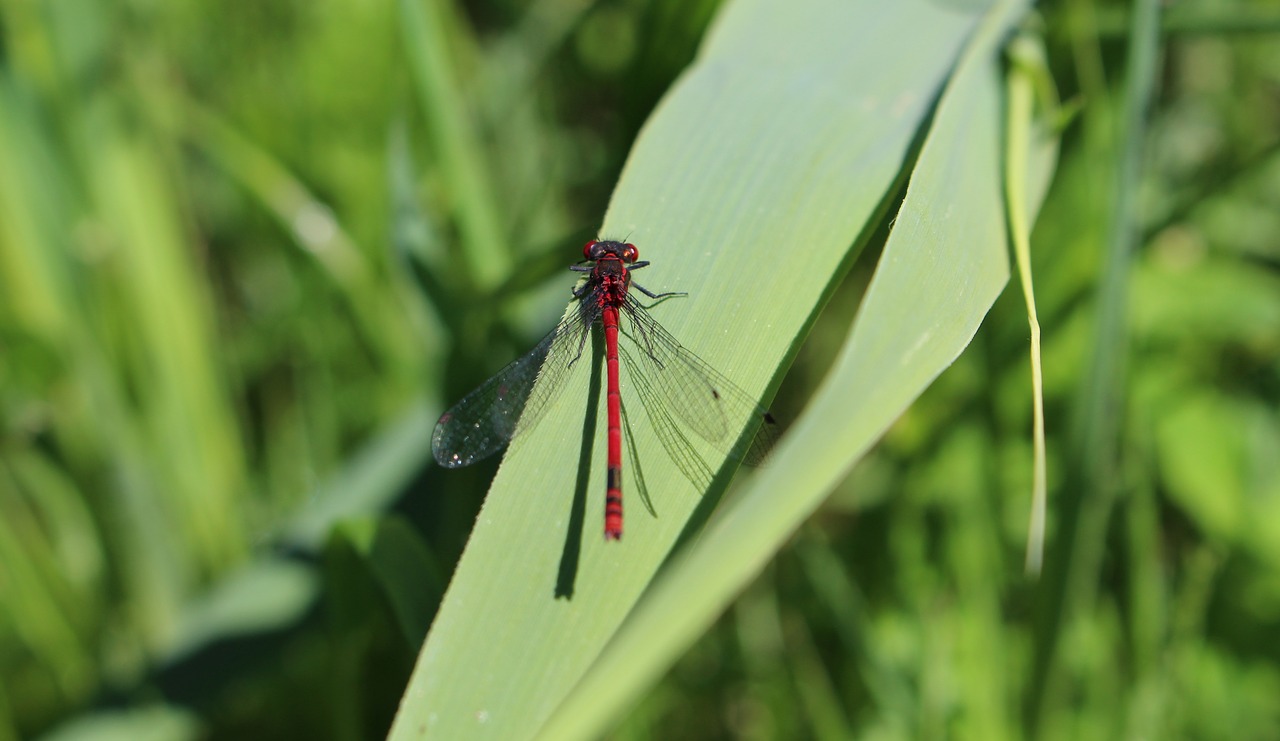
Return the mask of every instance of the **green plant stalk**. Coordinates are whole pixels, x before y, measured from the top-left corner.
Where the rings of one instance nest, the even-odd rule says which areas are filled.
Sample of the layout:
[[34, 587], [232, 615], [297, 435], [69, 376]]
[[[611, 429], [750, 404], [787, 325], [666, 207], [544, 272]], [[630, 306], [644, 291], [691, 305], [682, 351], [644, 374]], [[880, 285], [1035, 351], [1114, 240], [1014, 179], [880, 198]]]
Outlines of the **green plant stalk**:
[[416, 368], [421, 354], [414, 348], [418, 338], [400, 322], [388, 319], [404, 313], [398, 296], [379, 285], [379, 277], [367, 256], [350, 236], [336, 214], [274, 156], [238, 131], [222, 117], [188, 96], [181, 96], [175, 101], [186, 114], [185, 130], [179, 132], [222, 168], [229, 177], [255, 197], [301, 249], [321, 266], [345, 299], [362, 332], [390, 368]]
[[792, 667], [793, 691], [803, 707], [814, 739], [830, 741], [854, 738], [855, 734], [842, 706], [840, 693], [822, 660], [821, 655], [805, 622], [797, 617], [786, 621], [783, 626], [786, 654]]
[[476, 124], [467, 116], [473, 105], [461, 92], [459, 74], [448, 51], [450, 44], [449, 21], [446, 0], [400, 0], [405, 46], [428, 127], [428, 133], [446, 183], [461, 236], [460, 246], [467, 265], [466, 275], [472, 276], [481, 290], [496, 288], [509, 274], [512, 263], [502, 232], [499, 211], [487, 173], [491, 172], [475, 133]]
[[1031, 737], [1039, 737], [1052, 704], [1066, 679], [1058, 654], [1059, 640], [1074, 618], [1087, 614], [1093, 607], [1110, 514], [1118, 491], [1118, 451], [1121, 447], [1119, 411], [1123, 406], [1128, 339], [1126, 310], [1132, 259], [1141, 227], [1135, 207], [1146, 134], [1146, 114], [1154, 95], [1158, 70], [1160, 5], [1158, 0], [1141, 0], [1132, 18], [1129, 65], [1124, 94], [1124, 113], [1115, 170], [1115, 205], [1099, 292], [1091, 362], [1082, 383], [1076, 423], [1070, 451], [1071, 487], [1064, 502], [1053, 578], [1047, 579], [1044, 603], [1027, 721]]
[[1036, 211], [1047, 187], [1047, 182], [1034, 191], [1026, 180], [1031, 171], [1032, 137], [1036, 129], [1035, 100], [1037, 90], [1044, 87], [1036, 82], [1049, 79], [1042, 49], [1030, 37], [1020, 36], [1011, 43], [1009, 56], [1013, 61], [1007, 84], [1007, 143], [1005, 188], [1010, 234], [1020, 283], [1026, 306], [1031, 335], [1030, 348], [1033, 412], [1033, 471], [1032, 500], [1024, 567], [1029, 574], [1039, 575], [1043, 561], [1047, 492], [1043, 381], [1041, 361], [1041, 330], [1036, 309], [1030, 252], [1030, 213]]
[[[1201, 2], [1169, 4], [1168, 9], [1162, 11], [1159, 21], [1159, 32], [1164, 35], [1209, 35], [1214, 36], [1272, 34], [1280, 32], [1280, 10], [1260, 3], [1222, 3]], [[1131, 36], [1136, 10], [1131, 6], [1109, 6], [1099, 9], [1097, 19], [1099, 34], [1109, 38]]]

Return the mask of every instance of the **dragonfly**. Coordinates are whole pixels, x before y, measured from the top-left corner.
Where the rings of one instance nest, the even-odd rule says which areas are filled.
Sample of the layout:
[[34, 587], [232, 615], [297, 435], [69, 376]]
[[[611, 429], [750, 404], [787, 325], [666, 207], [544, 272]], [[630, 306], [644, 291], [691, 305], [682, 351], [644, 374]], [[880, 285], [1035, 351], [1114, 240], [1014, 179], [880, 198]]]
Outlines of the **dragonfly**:
[[[466, 466], [494, 454], [534, 427], [564, 388], [566, 380], [584, 355], [587, 339], [598, 324], [603, 330], [606, 379], [607, 455], [604, 533], [606, 540], [620, 540], [623, 530], [622, 487], [622, 450], [624, 419], [619, 368], [619, 360], [662, 446], [684, 476], [704, 491], [715, 475], [692, 441], [699, 438], [732, 458], [754, 466], [762, 461], [777, 437], [777, 422], [752, 397], [678, 342], [648, 311], [664, 299], [687, 295], [681, 292], [655, 293], [632, 281], [631, 273], [650, 264], [639, 260], [638, 248], [630, 242], [602, 239], [585, 243], [582, 264], [570, 265], [570, 270], [586, 274], [586, 279], [572, 289], [574, 308], [532, 350], [510, 363], [439, 417], [431, 442], [436, 461], [446, 469]], [[654, 302], [647, 306], [631, 292], [632, 288]], [[750, 425], [760, 425], [752, 437], [745, 434]]]

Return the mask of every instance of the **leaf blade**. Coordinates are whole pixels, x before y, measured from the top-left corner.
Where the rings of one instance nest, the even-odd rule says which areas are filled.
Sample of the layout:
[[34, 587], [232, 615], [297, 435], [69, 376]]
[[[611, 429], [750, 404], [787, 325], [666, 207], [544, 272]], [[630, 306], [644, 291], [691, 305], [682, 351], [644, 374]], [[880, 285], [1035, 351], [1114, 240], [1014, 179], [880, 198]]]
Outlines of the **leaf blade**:
[[[640, 136], [613, 197], [601, 236], [633, 240], [652, 263], [644, 284], [654, 291], [689, 290], [690, 298], [665, 303], [653, 313], [688, 348], [753, 394], [762, 394], [796, 346], [830, 288], [846, 271], [855, 242], [894, 184], [919, 127], [978, 16], [923, 2], [868, 9], [828, 0], [792, 4], [784, 17], [769, 3], [745, 0], [727, 7], [693, 68], [663, 102]], [[580, 411], [589, 380], [579, 372], [536, 430], [507, 454], [403, 699], [391, 737], [527, 737], [544, 721], [595, 658], [659, 569], [698, 503], [672, 462], [646, 452], [661, 449], [653, 432], [639, 425], [636, 433], [657, 518], [633, 511], [625, 541], [607, 546], [594, 535], [603, 505], [603, 465], [584, 439], [582, 457], [593, 462], [589, 477], [571, 469], [572, 432], [590, 426]], [[862, 71], [891, 49], [899, 61], [877, 78]], [[567, 568], [576, 587], [573, 600], [553, 600]], [[585, 534], [573, 530], [573, 522], [586, 519]], [[722, 487], [731, 471], [722, 470], [715, 484]]]

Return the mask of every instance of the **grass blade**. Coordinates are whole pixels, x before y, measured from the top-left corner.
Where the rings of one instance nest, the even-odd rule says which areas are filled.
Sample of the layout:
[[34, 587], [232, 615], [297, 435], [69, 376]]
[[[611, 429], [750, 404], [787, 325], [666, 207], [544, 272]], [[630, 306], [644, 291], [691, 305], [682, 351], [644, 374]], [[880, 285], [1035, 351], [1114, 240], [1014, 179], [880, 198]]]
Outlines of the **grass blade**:
[[[878, 215], [942, 83], [981, 14], [916, 1], [885, 8], [817, 0], [781, 6], [749, 0], [729, 5], [708, 37], [697, 62], [657, 109], [633, 149], [607, 215], [603, 236], [629, 238], [653, 264], [642, 275], [652, 290], [689, 290], [690, 298], [667, 302], [653, 312], [677, 338], [748, 391], [760, 396], [802, 337], [828, 291], [843, 275], [867, 223]], [[604, 469], [583, 429], [603, 422], [582, 419], [589, 374], [580, 371], [537, 429], [507, 454], [405, 695], [391, 737], [525, 738], [542, 724], [604, 647], [665, 559], [700, 501], [666, 457], [646, 454], [644, 474], [657, 516], [632, 507], [624, 542], [605, 545], [599, 535]], [[695, 617], [650, 661], [610, 660], [609, 695], [592, 713], [558, 715], [556, 727], [571, 737], [590, 732], [646, 682], [701, 623]], [[967, 340], [1005, 274], [993, 266], [973, 294], [978, 303], [946, 328]], [[981, 246], [994, 248], [996, 266], [1003, 266], [1003, 231], [997, 209], [977, 211], [996, 225]], [[641, 452], [660, 450], [652, 431], [643, 422], [633, 431]], [[900, 385], [902, 400], [875, 412], [890, 419], [923, 383]], [[825, 491], [818, 476], [803, 485], [811, 510]], [[758, 563], [773, 551], [764, 540], [739, 565]], [[699, 616], [723, 606], [726, 594], [716, 588]], [[914, 228], [936, 224], [924, 208], [909, 217]], [[796, 429], [794, 451], [822, 428]], [[993, 168], [999, 157], [984, 149], [977, 159]], [[852, 462], [848, 447], [838, 452], [840, 469]], [[953, 358], [957, 347], [926, 355]], [[580, 454], [591, 471], [574, 470]], [[579, 692], [573, 708], [592, 702]]]
[[802, 418], [768, 464], [693, 548], [673, 563], [541, 733], [547, 739], [591, 738], [603, 731], [611, 718], [662, 672], [746, 584], [898, 415], [966, 346], [1008, 277], [999, 156], [1000, 109], [996, 54], [1001, 39], [1023, 6], [1012, 2], [998, 5], [971, 43], [939, 107], [893, 231], [841, 359]]

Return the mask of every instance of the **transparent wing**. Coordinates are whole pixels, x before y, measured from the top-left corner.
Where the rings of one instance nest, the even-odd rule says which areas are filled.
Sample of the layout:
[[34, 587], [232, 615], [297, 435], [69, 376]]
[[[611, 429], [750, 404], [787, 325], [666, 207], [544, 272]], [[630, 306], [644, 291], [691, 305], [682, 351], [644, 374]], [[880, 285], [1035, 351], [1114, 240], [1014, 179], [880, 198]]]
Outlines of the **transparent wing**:
[[682, 426], [677, 424], [670, 407], [662, 398], [662, 393], [653, 387], [654, 380], [641, 366], [643, 361], [637, 359], [644, 354], [620, 344], [619, 354], [632, 387], [639, 399], [652, 428], [668, 455], [687, 479], [691, 481], [698, 490], [706, 490], [714, 477], [711, 468], [692, 445]]
[[[727, 455], [751, 465], [760, 463], [775, 443], [779, 433], [777, 424], [755, 399], [684, 347], [649, 315], [643, 304], [629, 296], [623, 308], [630, 321], [626, 334], [633, 344], [634, 352], [620, 353], [640, 397], [665, 449], [690, 480], [698, 483], [711, 477], [702, 461], [684, 461], [690, 456], [696, 457], [682, 430], [687, 430]], [[760, 426], [752, 437], [743, 436], [754, 425]]]
[[469, 465], [495, 453], [507, 445], [512, 438], [533, 427], [563, 388], [570, 369], [580, 357], [593, 319], [587, 306], [580, 303], [579, 310], [563, 320], [529, 352], [509, 364], [442, 415], [435, 428], [432, 440], [434, 457], [441, 466], [453, 468]]

